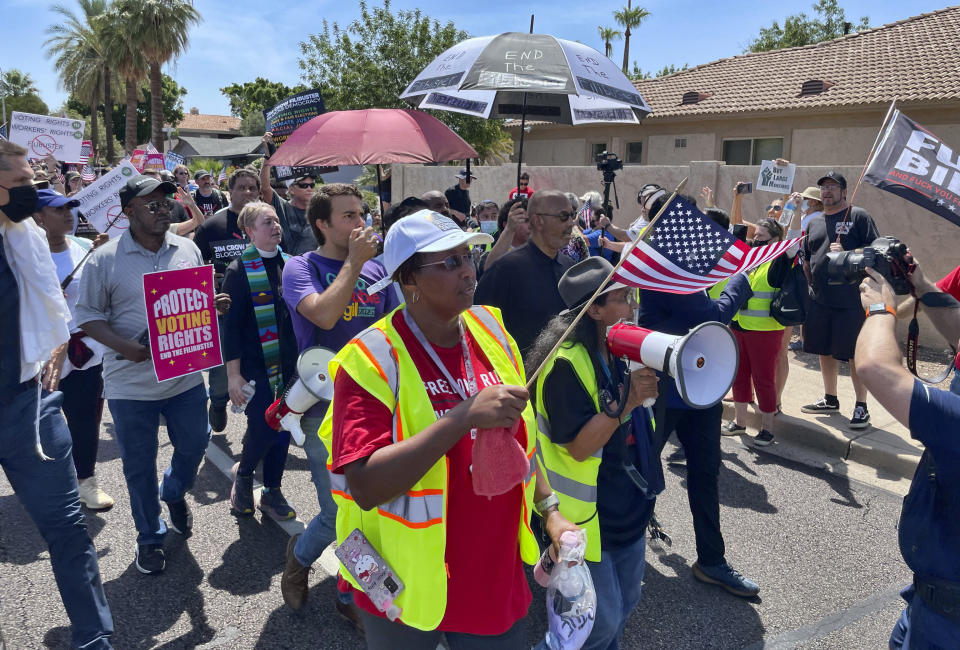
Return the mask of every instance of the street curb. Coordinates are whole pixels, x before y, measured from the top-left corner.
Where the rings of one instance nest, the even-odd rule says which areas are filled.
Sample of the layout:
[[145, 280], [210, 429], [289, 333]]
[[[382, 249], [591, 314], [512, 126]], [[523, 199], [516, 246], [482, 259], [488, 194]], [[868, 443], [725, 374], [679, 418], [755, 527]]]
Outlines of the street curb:
[[[846, 418], [837, 415], [829, 416], [794, 416], [783, 413], [775, 417], [774, 427], [776, 440], [797, 446], [814, 449], [836, 459], [868, 466], [891, 476], [908, 479], [912, 478], [920, 456], [919, 451], [889, 444], [872, 436], [884, 431], [871, 427], [862, 431], [842, 430], [826, 424], [831, 421], [846, 423]], [[754, 406], [750, 406], [747, 417], [748, 438], [752, 438], [759, 429], [760, 415]], [[733, 403], [723, 402], [723, 422], [734, 419], [734, 407]]]

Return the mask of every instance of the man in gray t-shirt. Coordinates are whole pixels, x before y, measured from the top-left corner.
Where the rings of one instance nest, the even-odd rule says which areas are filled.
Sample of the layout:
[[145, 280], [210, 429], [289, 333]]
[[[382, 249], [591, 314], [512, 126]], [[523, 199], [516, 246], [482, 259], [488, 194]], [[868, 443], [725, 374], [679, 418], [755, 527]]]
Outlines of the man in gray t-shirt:
[[[173, 182], [163, 182], [144, 176], [135, 176], [119, 192], [123, 212], [131, 225], [120, 237], [97, 248], [86, 263], [81, 280], [75, 319], [86, 334], [109, 348], [104, 359], [104, 392], [113, 418], [137, 532], [136, 569], [145, 574], [161, 573], [166, 565], [162, 545], [168, 526], [161, 516], [161, 499], [169, 505], [169, 527], [186, 536], [192, 528], [192, 517], [184, 495], [192, 487], [209, 439], [206, 414], [207, 398], [200, 372], [162, 382], [157, 380], [145, 341], [147, 322], [142, 280], [143, 274], [162, 270], [191, 268], [204, 264], [196, 244], [168, 231], [174, 201], [167, 196], [175, 191]], [[156, 470], [160, 414], [166, 419], [167, 433], [174, 449], [171, 465], [164, 473], [158, 489]]]
[[[260, 180], [261, 200], [272, 205], [277, 213], [283, 232], [281, 244], [282, 250], [293, 257], [317, 249], [318, 243], [311, 226], [306, 219], [306, 212], [310, 201], [314, 194], [317, 178], [309, 174], [300, 175], [290, 184], [288, 190], [289, 200], [280, 197], [270, 185], [270, 166], [265, 160], [260, 172]], [[268, 132], [263, 137], [264, 146], [269, 153], [275, 149], [272, 134]]]

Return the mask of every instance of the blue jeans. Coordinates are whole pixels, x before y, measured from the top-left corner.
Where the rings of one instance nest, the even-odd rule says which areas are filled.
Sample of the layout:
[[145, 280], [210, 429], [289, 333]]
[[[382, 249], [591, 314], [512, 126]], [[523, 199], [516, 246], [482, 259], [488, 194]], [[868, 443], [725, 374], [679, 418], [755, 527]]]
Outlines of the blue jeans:
[[[301, 565], [310, 566], [319, 558], [322, 553], [336, 538], [336, 521], [337, 507], [332, 497], [329, 474], [327, 468], [327, 450], [317, 434], [323, 417], [303, 417], [300, 423], [305, 435], [304, 449], [308, 459], [312, 480], [316, 488], [320, 511], [309, 523], [304, 532], [298, 539], [294, 548], [294, 556]], [[345, 594], [338, 591], [338, 597], [342, 603], [351, 603], [353, 599], [350, 593]]]
[[[77, 493], [77, 481], [72, 455], [70, 434], [60, 410], [62, 394], [58, 392], [39, 398], [39, 388], [27, 390], [0, 404], [0, 463], [19, 500], [34, 522], [48, 546], [55, 579], [65, 608], [71, 622], [73, 645], [80, 649], [111, 649], [109, 638], [113, 631], [113, 622], [100, 577], [96, 550], [88, 534]], [[39, 413], [39, 439], [48, 461], [41, 458], [35, 446]]]
[[[207, 396], [202, 383], [166, 400], [137, 400], [115, 399], [107, 400], [114, 419], [116, 436], [121, 454], [134, 522], [138, 533], [137, 544], [161, 544], [166, 532], [166, 525], [161, 516], [161, 499], [166, 502], [179, 502], [193, 485], [209, 439], [206, 410]], [[171, 465], [165, 470], [159, 489], [156, 481], [159, 419], [161, 413], [166, 420], [167, 432], [174, 449]]]
[[228, 381], [225, 364], [210, 369], [208, 374], [209, 386], [208, 394], [211, 407], [221, 408], [225, 408], [229, 400]]
[[960, 369], [954, 368], [953, 374], [953, 378], [950, 385], [950, 391], [955, 394], [960, 395]]
[[584, 646], [584, 650], [614, 650], [620, 647], [620, 639], [629, 616], [639, 603], [641, 597], [642, 583], [645, 570], [645, 552], [646, 540], [645, 535], [641, 535], [638, 540], [627, 546], [601, 551], [601, 562], [587, 562], [593, 580], [597, 601], [597, 612], [592, 631]]
[[916, 593], [914, 586], [910, 585], [901, 592], [901, 596], [907, 601], [908, 605], [899, 618], [889, 639], [889, 649], [896, 650], [960, 647], [960, 624], [952, 622], [929, 609], [923, 601]]

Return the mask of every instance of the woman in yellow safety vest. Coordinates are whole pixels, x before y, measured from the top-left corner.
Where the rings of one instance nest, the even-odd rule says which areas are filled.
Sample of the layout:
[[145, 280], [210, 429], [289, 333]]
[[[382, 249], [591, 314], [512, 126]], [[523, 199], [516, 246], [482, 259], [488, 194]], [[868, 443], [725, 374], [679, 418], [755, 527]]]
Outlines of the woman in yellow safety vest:
[[[732, 389], [735, 406], [735, 418], [722, 427], [723, 435], [737, 435], [746, 433], [747, 404], [752, 401], [755, 389], [761, 419], [760, 429], [753, 441], [756, 446], [768, 446], [775, 440], [771, 431], [774, 417], [778, 409], [776, 379], [777, 360], [785, 328], [770, 315], [770, 306], [777, 290], [770, 283], [768, 276], [773, 260], [759, 266], [748, 274], [753, 295], [734, 317], [731, 327], [740, 349], [740, 361]], [[774, 218], [764, 218], [756, 227], [751, 246], [766, 245], [783, 239], [783, 228]]]
[[[387, 234], [384, 250], [385, 268], [400, 285], [406, 302], [346, 345], [328, 365], [334, 380], [334, 396], [319, 433], [330, 452], [331, 487], [338, 509], [336, 528], [340, 561], [340, 589], [353, 591], [369, 648], [436, 648], [444, 633], [451, 648], [521, 648], [527, 643], [523, 620], [532, 598], [521, 563], [536, 563], [540, 553], [528, 522], [535, 503], [544, 514], [546, 530], [556, 545], [563, 531], [578, 529], [560, 516], [547, 482], [534, 478], [535, 416], [526, 391], [521, 357], [511, 336], [505, 330], [498, 309], [472, 305], [477, 280], [469, 246], [491, 242], [489, 234], [463, 232], [451, 219], [425, 209], [396, 221]], [[492, 463], [475, 459], [474, 451], [496, 434], [508, 449]], [[475, 494], [478, 479], [495, 482], [512, 471], [512, 480], [500, 480], [502, 492], [490, 497]], [[393, 574], [385, 581], [383, 562]]]
[[[562, 516], [584, 528], [587, 536], [586, 556], [597, 596], [596, 620], [584, 649], [617, 647], [627, 619], [640, 600], [645, 563], [645, 532], [655, 504], [655, 494], [663, 489], [658, 454], [651, 451], [652, 413], [641, 406], [644, 400], [657, 397], [657, 377], [653, 370], [645, 367], [628, 373], [625, 363], [609, 354], [606, 343], [607, 328], [622, 320], [633, 320], [637, 291], [617, 282], [606, 286], [559, 350], [550, 357], [538, 378], [536, 392], [538, 434], [537, 441], [537, 462], [557, 495]], [[553, 319], [528, 352], [527, 367], [530, 371], [544, 360], [577, 314], [608, 276], [613, 267], [602, 257], [591, 257], [569, 268], [559, 280], [559, 291], [569, 309]], [[629, 383], [629, 392], [623, 397], [623, 385]]]

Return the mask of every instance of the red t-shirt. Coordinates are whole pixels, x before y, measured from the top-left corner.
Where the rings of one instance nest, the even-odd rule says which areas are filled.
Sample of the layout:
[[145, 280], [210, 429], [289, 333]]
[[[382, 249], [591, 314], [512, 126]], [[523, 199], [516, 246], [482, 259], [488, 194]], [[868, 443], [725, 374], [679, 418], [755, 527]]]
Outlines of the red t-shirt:
[[[470, 469], [473, 440], [468, 432], [446, 453], [449, 462], [446, 561], [448, 569], [447, 608], [438, 630], [484, 635], [501, 635], [527, 614], [532, 597], [523, 569], [517, 536], [522, 498], [522, 486], [518, 485], [505, 494], [490, 498], [474, 494]], [[392, 443], [391, 411], [343, 371], [335, 379], [331, 471], [342, 473], [344, 467]], [[462, 401], [410, 331], [401, 312], [396, 312], [393, 322], [422, 379], [438, 418]], [[480, 348], [468, 333], [468, 344], [479, 389], [502, 383]], [[461, 344], [451, 348], [432, 346], [453, 378], [465, 385], [466, 373]], [[382, 616], [367, 596], [340, 579], [340, 590], [353, 590], [356, 605], [369, 613]], [[525, 448], [527, 431], [521, 426], [517, 435], [518, 442]]]
[[[949, 294], [960, 302], [960, 265], [937, 282], [936, 286], [942, 291]], [[960, 352], [958, 352], [954, 363], [956, 368], [960, 370]]]
[[529, 186], [522, 189], [518, 189], [518, 187], [514, 187], [509, 194], [509, 200], [511, 200], [520, 197], [529, 199], [535, 191]]

